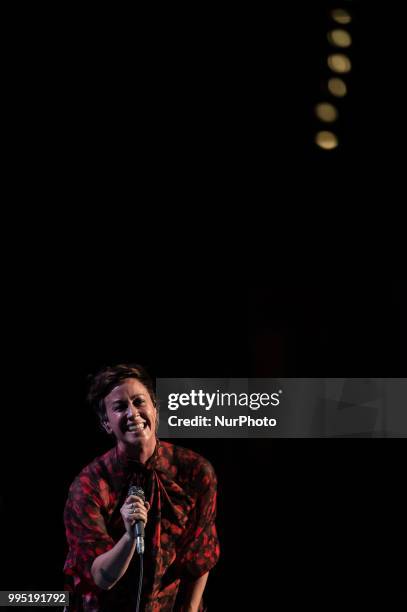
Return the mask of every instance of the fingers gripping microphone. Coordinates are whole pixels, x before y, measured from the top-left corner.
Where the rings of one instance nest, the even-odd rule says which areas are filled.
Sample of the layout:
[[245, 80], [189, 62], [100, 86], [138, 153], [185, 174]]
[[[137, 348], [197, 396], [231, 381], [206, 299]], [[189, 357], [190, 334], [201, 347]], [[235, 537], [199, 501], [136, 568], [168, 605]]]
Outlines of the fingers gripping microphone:
[[[144, 522], [140, 520], [137, 520], [134, 525], [134, 536], [136, 540], [136, 545], [137, 553], [141, 555], [144, 553], [144, 534], [145, 536], [144, 527]], [[145, 495], [143, 489], [134, 485], [129, 488], [128, 492], [128, 496], [133, 495], [137, 496], [142, 499], [143, 502], [145, 502]]]

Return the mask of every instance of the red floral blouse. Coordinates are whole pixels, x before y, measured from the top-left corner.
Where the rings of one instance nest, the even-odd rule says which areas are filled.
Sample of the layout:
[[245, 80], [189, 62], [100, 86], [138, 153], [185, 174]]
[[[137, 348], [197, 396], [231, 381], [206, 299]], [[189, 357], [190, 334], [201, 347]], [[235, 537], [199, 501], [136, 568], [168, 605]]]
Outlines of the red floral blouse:
[[113, 547], [125, 531], [120, 511], [131, 485], [141, 486], [151, 506], [145, 532], [144, 572], [140, 610], [147, 612], [167, 612], [182, 607], [182, 596], [178, 591], [182, 579], [197, 578], [209, 571], [217, 562], [219, 555], [219, 544], [215, 527], [216, 505], [216, 476], [210, 463], [193, 451], [157, 440], [155, 452], [146, 464], [130, 460], [115, 447], [85, 467], [71, 485], [65, 509], [64, 516], [69, 552], [65, 563], [66, 589], [71, 591], [71, 603], [69, 609], [75, 612], [135, 612], [139, 571], [139, 559], [136, 552], [125, 574], [111, 590], [105, 591], [95, 586], [90, 570], [95, 558]]

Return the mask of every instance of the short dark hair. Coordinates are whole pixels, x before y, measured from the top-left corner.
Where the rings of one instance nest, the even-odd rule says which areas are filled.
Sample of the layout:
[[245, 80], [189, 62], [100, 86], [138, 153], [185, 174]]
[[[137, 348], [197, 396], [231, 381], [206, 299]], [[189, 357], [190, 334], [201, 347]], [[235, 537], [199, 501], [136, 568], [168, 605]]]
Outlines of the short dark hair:
[[140, 381], [146, 387], [155, 408], [158, 410], [153, 380], [143, 366], [136, 364], [119, 364], [112, 366], [107, 366], [98, 371], [96, 374], [89, 377], [89, 388], [87, 396], [87, 400], [100, 419], [101, 423], [106, 420], [106, 409], [104, 399], [120, 382], [130, 378], [134, 378]]

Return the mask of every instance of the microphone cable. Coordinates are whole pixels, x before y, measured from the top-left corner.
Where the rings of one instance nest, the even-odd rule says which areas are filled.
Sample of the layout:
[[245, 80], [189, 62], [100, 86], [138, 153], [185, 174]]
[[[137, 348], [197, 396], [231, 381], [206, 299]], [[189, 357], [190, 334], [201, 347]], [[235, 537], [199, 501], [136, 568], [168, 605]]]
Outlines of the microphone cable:
[[138, 555], [139, 557], [139, 577], [138, 592], [137, 597], [136, 612], [139, 612], [140, 603], [141, 597], [141, 593], [143, 578], [143, 555], [142, 553]]

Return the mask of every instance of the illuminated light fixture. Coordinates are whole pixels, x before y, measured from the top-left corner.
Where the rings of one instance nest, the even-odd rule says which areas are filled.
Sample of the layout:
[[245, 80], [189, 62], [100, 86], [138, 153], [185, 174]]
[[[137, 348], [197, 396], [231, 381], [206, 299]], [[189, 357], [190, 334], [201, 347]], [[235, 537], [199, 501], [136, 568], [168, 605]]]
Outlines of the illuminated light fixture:
[[335, 78], [330, 78], [328, 82], [328, 89], [331, 94], [336, 97], [342, 97], [346, 96], [347, 92], [347, 85], [342, 79], [334, 77]]
[[338, 145], [338, 140], [336, 136], [333, 132], [329, 131], [319, 131], [316, 135], [315, 140], [316, 144], [321, 148], [325, 150], [331, 150], [335, 149]]
[[347, 73], [351, 71], [351, 61], [346, 55], [342, 54], [333, 54], [328, 57], [328, 65], [330, 69], [334, 72], [341, 73]]
[[334, 105], [327, 103], [318, 103], [315, 108], [315, 112], [317, 116], [321, 121], [330, 123], [336, 121], [338, 117], [338, 112]]
[[345, 25], [351, 23], [352, 19], [352, 18], [348, 11], [347, 11], [343, 9], [334, 9], [331, 13], [331, 15], [334, 21], [342, 25]]
[[340, 29], [334, 29], [328, 33], [328, 40], [330, 44], [337, 47], [344, 48], [350, 47], [352, 43], [352, 39], [350, 34], [346, 30]]

